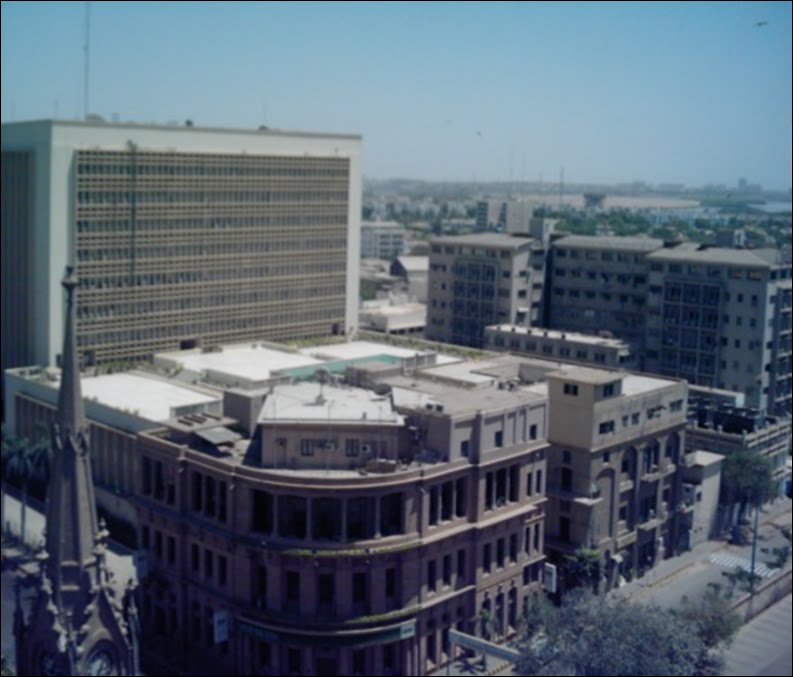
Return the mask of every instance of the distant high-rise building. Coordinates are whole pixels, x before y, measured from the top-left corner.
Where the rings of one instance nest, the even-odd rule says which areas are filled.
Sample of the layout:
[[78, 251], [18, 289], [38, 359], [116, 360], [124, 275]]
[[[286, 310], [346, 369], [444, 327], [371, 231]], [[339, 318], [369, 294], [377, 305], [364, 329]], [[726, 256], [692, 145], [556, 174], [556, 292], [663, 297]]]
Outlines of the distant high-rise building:
[[426, 335], [428, 339], [476, 347], [484, 346], [484, 331], [487, 326], [497, 324], [513, 324], [529, 326], [541, 320], [545, 253], [542, 243], [532, 239], [498, 234], [477, 234], [433, 239], [431, 243]]
[[660, 250], [648, 255], [650, 278], [649, 282], [646, 366], [648, 371], [685, 378], [695, 384], [743, 392], [748, 406], [779, 415], [791, 414], [791, 266], [783, 262], [778, 249], [739, 250], [684, 245]]
[[85, 364], [148, 357], [157, 351], [262, 338], [275, 339], [345, 333], [357, 325], [360, 208], [361, 204], [361, 137], [266, 130], [245, 130], [89, 122], [36, 121], [2, 125], [2, 367], [56, 363], [64, 322], [59, 293], [59, 276], [67, 262], [74, 265], [81, 281], [76, 330], [77, 350]]
[[547, 296], [549, 309], [549, 327], [594, 335], [606, 329], [630, 344], [632, 351], [641, 357], [644, 342], [648, 275], [647, 255], [663, 246], [662, 240], [643, 237], [604, 237], [571, 235], [553, 241], [550, 253], [550, 289]]

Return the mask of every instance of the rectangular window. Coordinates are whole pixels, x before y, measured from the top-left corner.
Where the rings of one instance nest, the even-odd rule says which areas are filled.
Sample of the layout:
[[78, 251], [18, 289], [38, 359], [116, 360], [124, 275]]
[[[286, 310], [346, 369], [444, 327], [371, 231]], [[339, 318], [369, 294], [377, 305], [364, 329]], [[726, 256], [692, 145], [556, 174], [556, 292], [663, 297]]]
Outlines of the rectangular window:
[[300, 594], [300, 573], [296, 571], [286, 571], [286, 598], [288, 602], [296, 603], [299, 602]]
[[518, 535], [513, 533], [510, 537], [509, 556], [510, 562], [514, 563], [517, 561], [518, 553]]
[[468, 457], [469, 453], [469, 444], [470, 444], [469, 440], [463, 440], [461, 443], [460, 452], [462, 457]]
[[563, 387], [563, 392], [565, 395], [576, 396], [578, 395], [578, 384], [565, 383]]
[[496, 563], [498, 568], [503, 568], [505, 560], [505, 541], [502, 537], [497, 540], [496, 555]]
[[353, 603], [360, 604], [365, 604], [367, 600], [366, 581], [366, 573], [363, 572], [353, 573], [352, 586], [352, 595]]
[[603, 422], [599, 424], [599, 434], [606, 434], [614, 432], [615, 427], [614, 420]]
[[442, 570], [443, 584], [446, 588], [451, 585], [452, 571], [452, 555], [444, 555], [442, 562]]
[[301, 439], [300, 444], [300, 454], [303, 456], [313, 456], [314, 452], [315, 440], [311, 439]]
[[459, 582], [465, 580], [465, 562], [466, 558], [464, 549], [459, 549], [457, 553], [457, 574]]
[[529, 439], [532, 440], [537, 440], [538, 428], [537, 424], [531, 424], [529, 430]]
[[347, 439], [345, 443], [345, 448], [346, 456], [351, 457], [358, 457], [360, 450], [360, 439]]
[[536, 477], [536, 493], [541, 495], [543, 491], [542, 474], [542, 469], [537, 470]]
[[494, 445], [497, 449], [503, 446], [503, 431], [497, 431], [495, 432], [494, 441]]
[[227, 561], [226, 557], [222, 555], [218, 555], [218, 581], [219, 585], [224, 586], [227, 584]]
[[436, 589], [436, 565], [434, 560], [427, 563], [427, 584], [428, 590], [434, 592]]
[[191, 545], [191, 567], [194, 574], [198, 573], [200, 566], [200, 555], [199, 546], [195, 543]]
[[390, 567], [386, 569], [385, 584], [385, 595], [387, 599], [393, 599], [396, 595], [396, 571], [394, 567]]
[[488, 574], [491, 570], [491, 544], [488, 543], [483, 545], [483, 570]]

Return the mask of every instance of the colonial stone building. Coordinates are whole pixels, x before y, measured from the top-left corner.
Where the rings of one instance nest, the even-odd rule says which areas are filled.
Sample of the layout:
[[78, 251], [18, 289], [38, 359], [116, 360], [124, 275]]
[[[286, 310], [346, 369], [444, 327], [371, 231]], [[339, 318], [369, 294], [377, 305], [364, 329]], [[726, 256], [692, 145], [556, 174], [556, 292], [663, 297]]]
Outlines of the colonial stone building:
[[137, 503], [141, 546], [148, 552], [150, 574], [144, 587], [142, 614], [145, 621], [144, 668], [156, 674], [421, 675], [439, 668], [453, 658], [448, 629], [502, 637], [514, 633], [532, 595], [539, 593], [542, 579], [546, 401], [538, 395], [500, 390], [493, 384], [473, 394], [454, 387], [431, 391], [432, 381], [418, 377], [415, 389], [407, 383], [389, 393], [315, 382], [274, 386], [262, 406], [250, 441], [233, 432], [234, 420], [208, 415], [187, 416], [138, 437], [142, 468]]

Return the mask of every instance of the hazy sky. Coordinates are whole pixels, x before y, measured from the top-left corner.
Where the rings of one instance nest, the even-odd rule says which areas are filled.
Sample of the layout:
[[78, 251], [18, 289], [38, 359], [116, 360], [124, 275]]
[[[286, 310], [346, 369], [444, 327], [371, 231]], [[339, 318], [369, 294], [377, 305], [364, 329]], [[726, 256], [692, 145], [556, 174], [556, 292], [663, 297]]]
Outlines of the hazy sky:
[[[791, 2], [667, 3], [306, 3], [92, 2], [91, 6], [90, 111], [112, 119], [160, 122], [194, 120], [196, 125], [259, 126], [363, 134], [365, 176], [465, 180], [556, 180], [563, 165], [567, 182], [632, 181], [736, 184], [739, 177], [783, 190], [791, 187]], [[77, 116], [83, 113], [83, 90], [85, 2], [3, 2], [2, 7], [2, 121]]]

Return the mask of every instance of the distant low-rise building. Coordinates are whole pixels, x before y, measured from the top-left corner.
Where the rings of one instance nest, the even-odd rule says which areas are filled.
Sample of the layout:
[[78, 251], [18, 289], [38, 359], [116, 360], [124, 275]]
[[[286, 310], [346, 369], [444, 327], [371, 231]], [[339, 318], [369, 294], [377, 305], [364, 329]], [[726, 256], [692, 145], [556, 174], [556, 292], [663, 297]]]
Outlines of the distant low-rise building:
[[425, 304], [397, 300], [390, 298], [385, 300], [371, 301], [363, 303], [359, 312], [360, 329], [369, 329], [387, 334], [402, 334], [422, 337], [426, 324], [426, 308]]
[[363, 221], [361, 225], [361, 258], [375, 258], [391, 261], [404, 253], [405, 249], [405, 230], [404, 226], [394, 221]]
[[772, 417], [752, 408], [731, 406], [700, 395], [689, 399], [688, 423], [686, 445], [689, 450], [703, 450], [726, 456], [741, 451], [755, 453], [765, 458], [771, 469], [778, 496], [783, 495], [789, 472], [786, 465], [791, 449], [791, 419], [787, 417]]
[[406, 283], [408, 293], [412, 296], [420, 303], [427, 303], [428, 288], [429, 256], [399, 256], [392, 263], [390, 269], [390, 275], [403, 279]]

